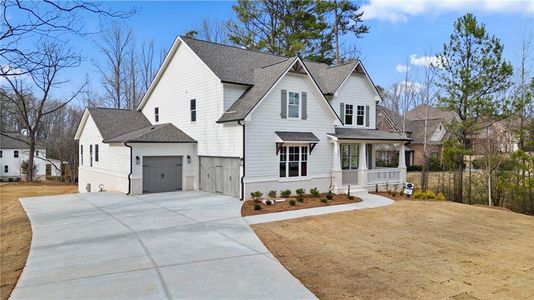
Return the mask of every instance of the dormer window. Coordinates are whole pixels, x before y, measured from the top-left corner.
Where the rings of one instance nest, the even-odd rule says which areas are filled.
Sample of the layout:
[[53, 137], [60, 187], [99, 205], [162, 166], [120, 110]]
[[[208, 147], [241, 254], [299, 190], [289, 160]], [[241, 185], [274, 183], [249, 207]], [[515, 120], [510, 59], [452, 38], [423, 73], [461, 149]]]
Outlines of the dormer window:
[[353, 120], [354, 106], [351, 104], [345, 104], [345, 118], [344, 123], [347, 125], [353, 125]]
[[291, 118], [300, 118], [300, 93], [296, 92], [288, 92], [288, 117]]
[[365, 106], [361, 105], [358, 105], [357, 108], [356, 125], [360, 126], [364, 126], [365, 122]]

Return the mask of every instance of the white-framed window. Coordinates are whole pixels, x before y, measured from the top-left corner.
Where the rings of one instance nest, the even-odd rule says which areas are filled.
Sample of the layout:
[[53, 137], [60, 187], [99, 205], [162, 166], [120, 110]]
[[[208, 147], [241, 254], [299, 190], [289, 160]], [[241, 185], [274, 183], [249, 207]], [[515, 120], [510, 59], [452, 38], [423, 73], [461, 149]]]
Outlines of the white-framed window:
[[280, 154], [279, 173], [280, 178], [297, 177], [303, 177], [307, 176], [308, 170], [308, 146], [282, 146], [280, 150]]
[[289, 118], [300, 118], [300, 106], [301, 108], [300, 101], [300, 93], [298, 92], [288, 92], [288, 110], [287, 108]]
[[344, 123], [347, 125], [353, 125], [354, 107], [354, 105], [350, 104], [345, 104], [345, 118]]
[[361, 105], [358, 105], [357, 107], [356, 124], [356, 125], [360, 126], [364, 126], [365, 122], [365, 106]]
[[196, 110], [197, 112], [196, 103], [196, 99], [191, 99], [190, 102], [190, 106], [191, 122], [195, 122], [197, 118]]
[[155, 107], [154, 110], [154, 116], [155, 122], [159, 122], [159, 107]]
[[341, 166], [343, 170], [345, 170], [358, 169], [358, 165], [359, 161], [358, 157], [359, 151], [359, 145], [357, 144], [342, 144], [341, 147]]

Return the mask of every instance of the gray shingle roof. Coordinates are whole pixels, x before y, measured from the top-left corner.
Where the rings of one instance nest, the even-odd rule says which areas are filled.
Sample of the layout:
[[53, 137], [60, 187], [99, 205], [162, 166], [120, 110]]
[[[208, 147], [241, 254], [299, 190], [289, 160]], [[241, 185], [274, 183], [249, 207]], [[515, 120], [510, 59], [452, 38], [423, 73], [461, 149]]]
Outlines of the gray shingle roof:
[[282, 140], [283, 141], [289, 141], [308, 142], [318, 142], [319, 140], [320, 139], [311, 132], [291, 132], [275, 131], [275, 132]]
[[[413, 143], [420, 144], [424, 143], [425, 129], [424, 131], [425, 125], [425, 119], [421, 120], [412, 120], [410, 123], [413, 130], [411, 137], [413, 139]], [[450, 136], [447, 132], [440, 141], [431, 141], [430, 139], [438, 127], [442, 123], [442, 119], [427, 119], [427, 144], [436, 144], [436, 145], [440, 144]]]
[[450, 111], [439, 108], [437, 108], [427, 104], [421, 104], [406, 113], [406, 117], [411, 120], [425, 120], [427, 113], [427, 107], [428, 109], [428, 119], [442, 119], [446, 121], [446, 122], [450, 122], [459, 117], [454, 111]]
[[[25, 141], [29, 140], [25, 136], [21, 134], [9, 133], [1, 133], [0, 136], [0, 149], [30, 149], [29, 144]], [[39, 149], [43, 149], [45, 148], [43, 144], [39, 142], [36, 142], [36, 147]]]
[[104, 140], [108, 140], [115, 137], [152, 125], [142, 112], [122, 109], [102, 108], [87, 108]]
[[[377, 105], [377, 112], [381, 111], [389, 117], [389, 118], [399, 130], [400, 131], [402, 131], [402, 125], [404, 121], [403, 116], [396, 112], [381, 105]], [[405, 131], [408, 132], [412, 132], [413, 130], [410, 120], [407, 118], [405, 122]]]
[[196, 141], [188, 135], [170, 123], [163, 124], [153, 125], [143, 128], [142, 128], [126, 134], [103, 141], [109, 143], [117, 142], [122, 143], [122, 142], [139, 143], [151, 143], [149, 142], [158, 143], [196, 143]]
[[410, 141], [411, 139], [403, 136], [399, 133], [395, 133], [383, 131], [372, 129], [345, 128], [336, 128], [334, 133], [329, 135], [335, 136], [340, 139], [357, 140], [377, 140], [400, 141]]

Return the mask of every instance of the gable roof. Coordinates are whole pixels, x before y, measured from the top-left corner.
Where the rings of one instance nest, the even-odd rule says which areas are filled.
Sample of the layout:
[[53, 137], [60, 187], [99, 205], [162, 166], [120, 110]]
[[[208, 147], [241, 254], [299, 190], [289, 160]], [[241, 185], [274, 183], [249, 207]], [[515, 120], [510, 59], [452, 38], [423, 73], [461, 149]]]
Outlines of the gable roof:
[[[27, 137], [21, 134], [15, 133], [0, 133], [0, 149], [30, 149], [29, 145], [26, 141], [27, 141]], [[43, 149], [45, 148], [43, 144], [39, 142], [36, 142], [36, 149]]]
[[378, 113], [382, 112], [391, 122], [396, 128], [398, 132], [402, 131], [402, 125], [404, 121], [405, 123], [405, 131], [408, 132], [413, 132], [413, 127], [412, 129], [411, 123], [409, 119], [404, 120], [403, 116], [396, 112], [392, 110], [381, 105], [376, 106], [377, 110], [377, 114]]
[[444, 110], [446, 109], [437, 108], [427, 104], [421, 104], [408, 111], [406, 114], [407, 119], [414, 120], [424, 120], [426, 115], [427, 110], [428, 108], [428, 119], [442, 119], [447, 122], [450, 122], [459, 117], [454, 111]]
[[[441, 144], [450, 136], [450, 132], [447, 131], [441, 138], [439, 141], [434, 141], [430, 139], [434, 134], [437, 129], [438, 129], [439, 125], [443, 123], [442, 119], [427, 119], [427, 144]], [[410, 123], [413, 131], [411, 135], [414, 144], [424, 144], [425, 120], [423, 119], [421, 120], [412, 120]]]
[[165, 123], [163, 124], [153, 125], [136, 130], [104, 141], [106, 143], [124, 143], [128, 142], [133, 143], [196, 143], [196, 141], [188, 135], [170, 123]]
[[139, 111], [128, 110], [124, 109], [104, 108], [87, 108], [87, 110], [93, 119], [104, 140], [108, 140], [118, 136], [120, 136], [138, 129], [144, 128], [152, 125], [145, 115]]

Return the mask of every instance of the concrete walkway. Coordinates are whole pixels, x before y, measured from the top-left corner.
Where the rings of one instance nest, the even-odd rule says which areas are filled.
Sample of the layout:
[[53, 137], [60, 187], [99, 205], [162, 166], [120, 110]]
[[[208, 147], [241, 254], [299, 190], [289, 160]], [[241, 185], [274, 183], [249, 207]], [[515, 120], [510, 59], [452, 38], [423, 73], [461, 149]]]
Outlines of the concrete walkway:
[[199, 192], [178, 192], [172, 193], [151, 194], [135, 197], [112, 193], [79, 194], [22, 199], [21, 202], [31, 221], [33, 233], [32, 244], [26, 266], [12, 295], [13, 299], [230, 299], [315, 299], [314, 295], [286, 270], [269, 252], [240, 215], [241, 202], [234, 198]]
[[251, 225], [255, 224], [285, 220], [310, 216], [314, 216], [332, 213], [379, 207], [389, 205], [393, 203], [394, 201], [386, 197], [373, 194], [363, 193], [353, 194], [363, 200], [357, 203], [310, 208], [284, 212], [265, 214], [245, 217], [246, 222]]

